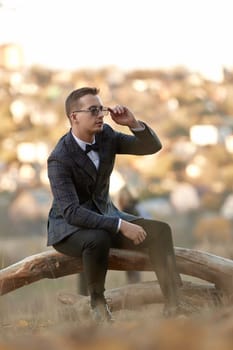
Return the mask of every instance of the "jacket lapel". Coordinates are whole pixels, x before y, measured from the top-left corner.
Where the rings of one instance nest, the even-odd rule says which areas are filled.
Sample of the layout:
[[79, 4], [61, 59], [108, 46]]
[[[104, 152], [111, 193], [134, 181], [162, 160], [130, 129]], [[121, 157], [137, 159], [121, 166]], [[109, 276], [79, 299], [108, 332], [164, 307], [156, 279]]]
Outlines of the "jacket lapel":
[[96, 181], [97, 174], [97, 170], [94, 164], [77, 143], [70, 132], [69, 132], [66, 137], [65, 142], [70, 154], [71, 154], [72, 159], [90, 176], [91, 176], [94, 181]]
[[102, 169], [105, 163], [106, 153], [106, 147], [104, 147], [103, 142], [102, 133], [98, 133], [100, 134], [96, 134], [96, 142], [99, 147], [99, 164], [98, 175], [100, 175], [102, 171]]
[[103, 133], [99, 133], [97, 134], [96, 135], [96, 143], [98, 144], [99, 148], [99, 168], [97, 173], [96, 186], [97, 188], [102, 186], [104, 180], [105, 181], [106, 181], [105, 177], [111, 167], [111, 165], [109, 162], [109, 155], [108, 157], [109, 149], [109, 144], [105, 143], [105, 140], [103, 136]]

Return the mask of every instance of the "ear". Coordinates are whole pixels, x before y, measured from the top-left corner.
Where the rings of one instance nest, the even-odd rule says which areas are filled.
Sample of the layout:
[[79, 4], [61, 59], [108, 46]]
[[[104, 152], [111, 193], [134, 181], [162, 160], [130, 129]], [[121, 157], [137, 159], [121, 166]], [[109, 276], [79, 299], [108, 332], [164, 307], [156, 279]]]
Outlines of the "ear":
[[70, 117], [71, 121], [75, 122], [76, 120], [77, 122], [78, 116], [77, 114], [73, 112], [74, 113], [71, 113]]

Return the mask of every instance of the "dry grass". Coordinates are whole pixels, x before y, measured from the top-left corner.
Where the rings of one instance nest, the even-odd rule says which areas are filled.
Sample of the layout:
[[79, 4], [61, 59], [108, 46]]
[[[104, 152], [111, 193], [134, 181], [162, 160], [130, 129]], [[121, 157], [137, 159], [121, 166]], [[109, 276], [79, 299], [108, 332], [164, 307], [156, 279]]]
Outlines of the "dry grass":
[[[199, 314], [194, 314], [187, 318], [180, 318], [167, 320], [162, 317], [162, 305], [158, 304], [149, 305], [133, 310], [121, 310], [114, 313], [116, 321], [113, 325], [103, 325], [98, 327], [92, 323], [85, 308], [76, 309], [72, 306], [61, 304], [58, 299], [58, 295], [61, 291], [76, 293], [76, 276], [69, 276], [57, 280], [47, 281], [41, 281], [1, 297], [0, 302], [1, 313], [0, 318], [0, 350], [4, 349], [8, 350], [19, 349], [30, 350], [34, 349], [53, 350], [65, 349], [69, 350], [78, 349], [115, 350], [119, 349], [146, 350], [154, 349], [159, 350], [200, 350], [204, 349], [219, 350], [233, 350], [233, 310], [231, 306], [216, 307], [205, 305]], [[110, 288], [125, 282], [123, 273], [110, 273], [107, 284]]]
[[[54, 280], [43, 280], [0, 297], [0, 350], [38, 350], [58, 350], [62, 349], [71, 350], [77, 349], [100, 350], [187, 350], [233, 350], [233, 306], [227, 305], [220, 307], [209, 305], [204, 305], [198, 314], [192, 314], [189, 318], [164, 319], [162, 315], [162, 305], [156, 304], [139, 307], [134, 310], [122, 310], [113, 313], [116, 321], [113, 325], [103, 325], [98, 327], [91, 322], [86, 306], [77, 308], [67, 305], [62, 305], [59, 301], [58, 296], [60, 292], [66, 293], [76, 293], [77, 276], [69, 276]], [[109, 271], [107, 281], [106, 288], [116, 288], [126, 283], [125, 273]], [[154, 276], [151, 272], [142, 274], [142, 280], [152, 280]]]

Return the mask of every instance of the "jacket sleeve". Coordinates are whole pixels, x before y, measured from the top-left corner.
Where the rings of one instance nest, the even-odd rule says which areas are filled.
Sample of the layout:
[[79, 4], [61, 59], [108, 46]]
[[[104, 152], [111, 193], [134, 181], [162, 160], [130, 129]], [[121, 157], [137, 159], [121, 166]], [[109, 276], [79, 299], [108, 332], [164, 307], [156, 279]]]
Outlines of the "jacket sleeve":
[[48, 175], [54, 200], [53, 210], [56, 212], [52, 215], [58, 216], [62, 216], [68, 224], [73, 225], [78, 227], [104, 229], [112, 233], [117, 233], [119, 219], [116, 217], [105, 215], [101, 215], [90, 209], [90, 200], [81, 204], [78, 195], [72, 179], [72, 172], [69, 165], [65, 162], [55, 157], [50, 157], [48, 160]]
[[115, 133], [116, 139], [116, 153], [123, 154], [145, 155], [157, 153], [162, 147], [162, 145], [158, 137], [154, 131], [148, 126], [144, 123], [140, 122], [144, 125], [144, 129], [139, 131], [132, 131], [133, 135], [129, 135], [118, 132]]

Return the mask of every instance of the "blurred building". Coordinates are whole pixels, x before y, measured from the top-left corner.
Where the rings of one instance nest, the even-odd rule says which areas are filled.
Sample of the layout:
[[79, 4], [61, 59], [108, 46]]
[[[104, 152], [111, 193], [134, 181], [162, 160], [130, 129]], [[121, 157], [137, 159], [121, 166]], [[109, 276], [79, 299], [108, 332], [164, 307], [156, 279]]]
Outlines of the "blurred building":
[[0, 45], [0, 68], [13, 71], [22, 69], [24, 65], [24, 59], [23, 50], [21, 46], [17, 44], [9, 43], [10, 44], [6, 44]]

